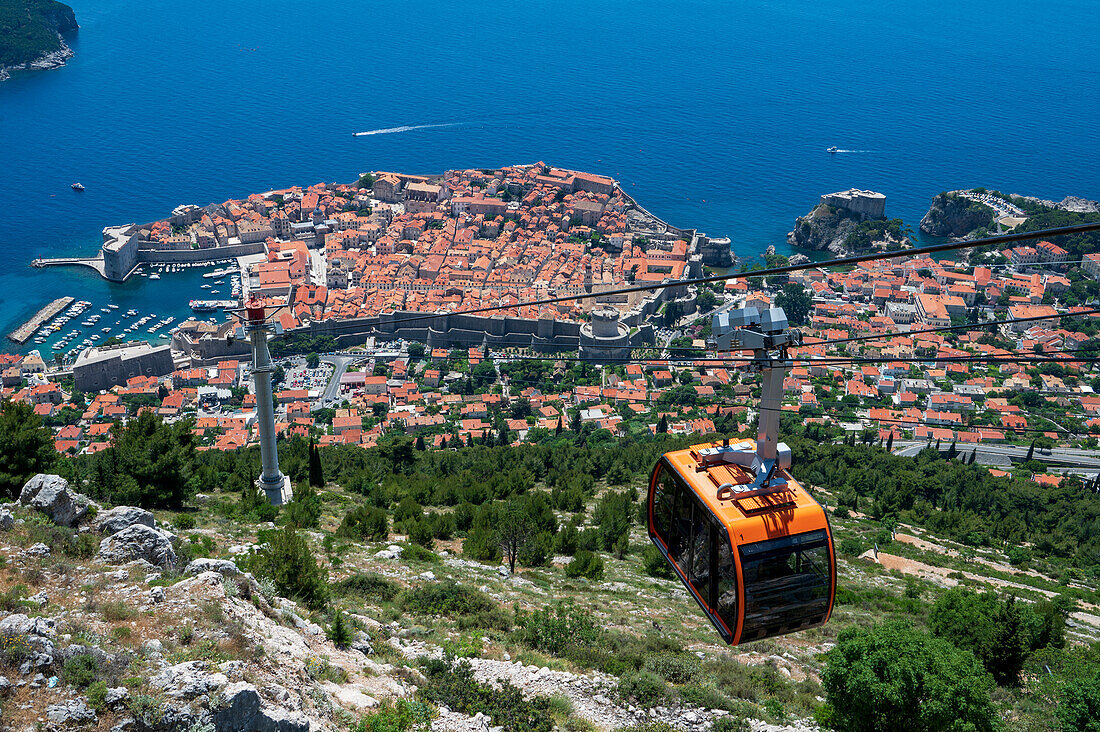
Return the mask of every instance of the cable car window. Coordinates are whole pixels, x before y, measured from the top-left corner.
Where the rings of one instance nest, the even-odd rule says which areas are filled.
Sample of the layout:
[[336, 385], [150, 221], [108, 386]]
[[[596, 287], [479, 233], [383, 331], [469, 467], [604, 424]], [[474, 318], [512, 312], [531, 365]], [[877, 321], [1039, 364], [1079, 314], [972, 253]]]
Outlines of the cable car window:
[[737, 620], [737, 581], [736, 568], [733, 562], [729, 539], [725, 530], [720, 530], [717, 541], [718, 545], [716, 557], [718, 567], [716, 589], [717, 600], [712, 606], [731, 631], [735, 631]]
[[691, 565], [691, 551], [692, 523], [694, 502], [693, 495], [679, 480], [674, 480], [676, 488], [673, 506], [672, 519], [672, 525], [670, 531], [669, 555], [677, 564], [686, 575], [690, 573]]
[[693, 516], [692, 520], [691, 559], [690, 581], [695, 590], [703, 601], [709, 604], [711, 569], [711, 559], [713, 555], [711, 523], [708, 519], [710, 514], [693, 496], [692, 504]]
[[666, 548], [670, 546], [670, 531], [672, 526], [674, 503], [677, 491], [677, 482], [668, 469], [662, 464], [655, 482], [653, 507], [653, 521], [654, 531], [658, 538], [665, 544]]
[[741, 546], [740, 553], [745, 594], [745, 618], [740, 638], [741, 642], [787, 633], [822, 623], [828, 614], [832, 571], [827, 532], [819, 530]]

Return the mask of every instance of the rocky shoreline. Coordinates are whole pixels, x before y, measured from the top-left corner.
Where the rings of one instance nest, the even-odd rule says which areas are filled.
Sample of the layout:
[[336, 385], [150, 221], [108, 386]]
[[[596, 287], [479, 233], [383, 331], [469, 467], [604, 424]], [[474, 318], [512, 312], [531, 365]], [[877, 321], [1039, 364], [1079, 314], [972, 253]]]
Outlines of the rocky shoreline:
[[59, 68], [65, 65], [68, 59], [72, 58], [74, 53], [59, 34], [60, 46], [58, 50], [47, 53], [27, 63], [11, 66], [0, 66], [0, 82], [9, 79], [12, 71], [23, 71], [46, 70]]

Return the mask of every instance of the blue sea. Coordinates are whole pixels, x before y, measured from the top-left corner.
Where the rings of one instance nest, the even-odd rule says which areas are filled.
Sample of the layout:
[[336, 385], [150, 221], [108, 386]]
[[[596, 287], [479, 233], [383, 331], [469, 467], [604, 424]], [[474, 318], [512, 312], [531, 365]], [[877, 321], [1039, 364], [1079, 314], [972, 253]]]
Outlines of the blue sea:
[[[33, 257], [96, 253], [104, 225], [159, 219], [180, 203], [204, 204], [275, 187], [352, 180], [363, 170], [423, 172], [539, 161], [612, 175], [647, 208], [672, 223], [731, 237], [738, 256], [756, 256], [771, 244], [786, 252], [785, 233], [822, 193], [856, 186], [886, 193], [888, 213], [916, 226], [934, 193], [977, 185], [1056, 199], [1070, 194], [1100, 199], [1100, 34], [1089, 32], [1096, 3], [1077, 0], [1036, 3], [1006, 0], [763, 1], [531, 0], [526, 2], [302, 3], [283, 0], [173, 3], [73, 0], [80, 31], [69, 40], [76, 56], [61, 70], [20, 74], [0, 85], [0, 170], [4, 202], [0, 223], [0, 332], [6, 333], [51, 298], [64, 294], [159, 315], [186, 316], [188, 298], [203, 296], [197, 272], [111, 285], [84, 271], [30, 269]], [[82, 194], [69, 190], [75, 180], [88, 187]]]

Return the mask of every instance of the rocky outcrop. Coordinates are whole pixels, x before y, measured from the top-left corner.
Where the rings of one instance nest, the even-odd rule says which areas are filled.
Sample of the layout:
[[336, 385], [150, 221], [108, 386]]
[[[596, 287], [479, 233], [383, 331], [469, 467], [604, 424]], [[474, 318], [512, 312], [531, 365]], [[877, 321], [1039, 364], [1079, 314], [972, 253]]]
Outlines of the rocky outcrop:
[[104, 561], [121, 564], [140, 559], [163, 568], [175, 565], [176, 556], [171, 542], [167, 536], [156, 530], [142, 524], [135, 524], [102, 540], [98, 556]]
[[222, 693], [226, 704], [214, 714], [214, 728], [218, 732], [310, 732], [310, 723], [303, 715], [280, 709], [264, 709], [259, 694], [254, 686], [245, 682], [236, 682], [225, 687]]
[[988, 206], [951, 192], [939, 194], [933, 198], [930, 208], [920, 222], [921, 231], [932, 236], [943, 237], [964, 237], [979, 228], [990, 226], [994, 220], [995, 212]]
[[838, 254], [845, 251], [845, 242], [850, 234], [855, 233], [859, 222], [841, 210], [820, 203], [807, 214], [796, 219], [794, 230], [788, 233], [788, 243], [792, 246], [813, 250], [828, 250]]
[[19, 503], [36, 509], [44, 513], [57, 524], [74, 528], [87, 513], [91, 503], [88, 498], [71, 490], [67, 481], [59, 476], [48, 474], [37, 474], [24, 485], [19, 497]]
[[81, 699], [71, 699], [60, 703], [47, 706], [46, 716], [51, 723], [62, 727], [69, 726], [79, 726], [96, 723], [98, 719], [96, 713]]
[[184, 572], [186, 575], [193, 576], [206, 572], [216, 572], [227, 577], [232, 577], [240, 574], [240, 570], [234, 562], [228, 560], [224, 560], [208, 558], [200, 558], [194, 560], [187, 565]]
[[104, 535], [113, 535], [135, 524], [145, 525], [150, 528], [155, 528], [155, 521], [152, 513], [140, 508], [128, 506], [118, 506], [98, 514], [94, 523], [95, 529]]

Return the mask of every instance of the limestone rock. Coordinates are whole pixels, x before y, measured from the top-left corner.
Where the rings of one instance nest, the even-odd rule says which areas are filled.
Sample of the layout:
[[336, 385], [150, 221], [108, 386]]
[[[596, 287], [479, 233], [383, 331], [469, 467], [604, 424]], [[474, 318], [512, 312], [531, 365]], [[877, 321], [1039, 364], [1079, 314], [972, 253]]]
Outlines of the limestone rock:
[[81, 725], [94, 723], [98, 721], [96, 713], [82, 700], [68, 700], [60, 703], [49, 705], [47, 709], [47, 717], [50, 722], [56, 725]]
[[46, 514], [57, 524], [70, 527], [75, 526], [87, 513], [90, 502], [88, 498], [71, 490], [67, 481], [58, 475], [37, 474], [24, 485], [20, 494], [19, 503], [30, 506]]
[[121, 531], [132, 525], [139, 524], [155, 529], [155, 521], [152, 513], [144, 509], [128, 506], [117, 506], [98, 515], [94, 524], [96, 530], [106, 535], [112, 535]]
[[227, 686], [223, 691], [224, 706], [213, 715], [215, 732], [309, 732], [310, 726], [309, 721], [302, 715], [279, 709], [262, 709], [260, 696], [254, 685], [244, 682], [237, 682]]
[[20, 553], [25, 556], [43, 558], [51, 555], [51, 550], [49, 546], [43, 543], [39, 542]]
[[150, 684], [155, 688], [163, 690], [168, 696], [179, 699], [189, 699], [204, 695], [210, 692], [224, 687], [228, 682], [226, 675], [219, 673], [207, 673], [204, 669], [204, 663], [200, 661], [192, 661], [178, 664], [166, 668], [150, 680]]
[[208, 558], [198, 558], [189, 563], [185, 569], [185, 574], [192, 576], [200, 574], [204, 572], [213, 571], [228, 577], [232, 577], [240, 574], [240, 570], [235, 563], [229, 560], [214, 559]]
[[176, 555], [169, 539], [154, 529], [142, 524], [134, 524], [115, 534], [104, 538], [100, 545], [99, 558], [108, 562], [120, 564], [141, 559], [160, 567], [168, 567], [175, 563]]
[[14, 517], [11, 512], [5, 509], [0, 509], [0, 530], [6, 531], [11, 529], [14, 525]]

